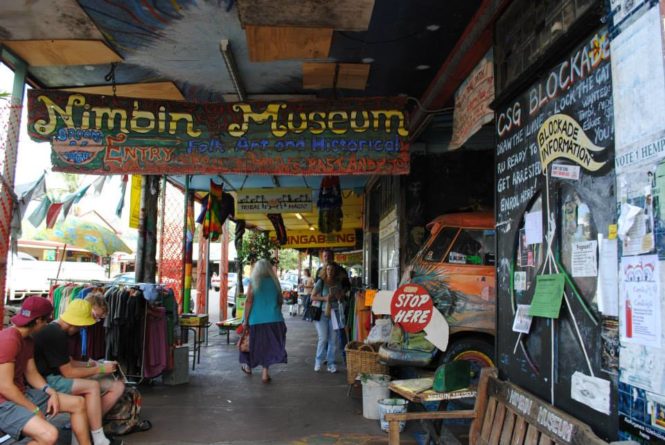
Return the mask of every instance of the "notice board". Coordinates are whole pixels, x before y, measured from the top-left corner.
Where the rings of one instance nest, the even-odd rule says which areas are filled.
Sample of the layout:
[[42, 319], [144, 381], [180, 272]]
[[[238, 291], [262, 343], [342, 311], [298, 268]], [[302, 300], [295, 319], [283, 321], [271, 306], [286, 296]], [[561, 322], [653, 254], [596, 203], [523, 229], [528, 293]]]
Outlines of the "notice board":
[[[597, 267], [586, 267], [587, 262], [598, 262], [597, 243], [592, 243], [600, 236], [607, 238], [610, 225], [615, 218], [614, 175], [614, 141], [610, 46], [606, 29], [599, 29], [581, 41], [575, 49], [533, 81], [529, 88], [497, 108], [496, 121], [497, 149], [496, 183], [498, 336], [498, 368], [512, 381], [573, 415], [585, 412], [584, 420], [601, 436], [616, 437], [616, 413], [616, 407], [606, 407], [607, 400], [616, 401], [616, 370], [603, 371], [601, 339], [603, 318], [594, 299], [598, 282]], [[538, 276], [562, 273], [565, 277], [564, 295], [558, 318], [533, 317], [528, 333], [512, 331], [518, 305], [529, 305], [533, 300]], [[609, 388], [600, 400], [585, 399], [583, 384]]]

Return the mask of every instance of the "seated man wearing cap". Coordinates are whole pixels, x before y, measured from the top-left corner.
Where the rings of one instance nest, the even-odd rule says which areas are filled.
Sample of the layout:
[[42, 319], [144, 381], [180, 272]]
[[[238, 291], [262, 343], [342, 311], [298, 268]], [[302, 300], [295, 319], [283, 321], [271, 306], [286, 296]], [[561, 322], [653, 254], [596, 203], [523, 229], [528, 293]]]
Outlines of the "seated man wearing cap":
[[[37, 369], [33, 356], [34, 345], [31, 335], [45, 328], [54, 308], [48, 299], [37, 296], [31, 296], [24, 301], [18, 314], [11, 318], [12, 325], [8, 328], [0, 331], [0, 429], [18, 441], [24, 436], [30, 437], [35, 444], [56, 444], [58, 437], [58, 430], [46, 420], [45, 416], [55, 416], [60, 411], [70, 413], [72, 430], [81, 445], [90, 444], [88, 423], [84, 400], [79, 397], [58, 393], [48, 385]], [[33, 388], [26, 387], [25, 381]]]
[[[35, 361], [40, 373], [45, 376], [50, 386], [63, 393], [84, 396], [94, 445], [108, 445], [112, 442], [104, 435], [102, 417], [116, 402], [124, 390], [124, 383], [113, 378], [111, 374], [116, 371], [117, 366], [115, 362], [104, 362], [98, 363], [93, 361], [83, 362], [76, 361], [71, 358], [68, 351], [68, 336], [78, 333], [81, 328], [95, 324], [101, 309], [92, 305], [88, 300], [74, 299], [58, 319], [48, 325], [35, 336]], [[93, 311], [97, 315], [93, 318]]]

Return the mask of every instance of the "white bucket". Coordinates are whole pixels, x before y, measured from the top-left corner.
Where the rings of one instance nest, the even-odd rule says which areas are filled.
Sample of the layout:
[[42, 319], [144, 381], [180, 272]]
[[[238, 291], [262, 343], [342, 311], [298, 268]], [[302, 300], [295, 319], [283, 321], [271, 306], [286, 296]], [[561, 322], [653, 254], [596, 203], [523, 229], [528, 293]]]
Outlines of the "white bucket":
[[389, 398], [389, 391], [388, 387], [390, 379], [390, 376], [381, 374], [364, 374], [361, 379], [362, 383], [363, 403], [363, 416], [368, 419], [378, 420], [380, 415], [379, 412], [378, 400]]
[[[408, 401], [400, 398], [386, 398], [378, 401], [380, 417], [380, 426], [382, 431], [389, 432], [389, 423], [385, 419], [385, 414], [399, 413], [403, 413], [407, 412]], [[406, 421], [399, 421], [399, 431], [402, 432], [406, 426]]]

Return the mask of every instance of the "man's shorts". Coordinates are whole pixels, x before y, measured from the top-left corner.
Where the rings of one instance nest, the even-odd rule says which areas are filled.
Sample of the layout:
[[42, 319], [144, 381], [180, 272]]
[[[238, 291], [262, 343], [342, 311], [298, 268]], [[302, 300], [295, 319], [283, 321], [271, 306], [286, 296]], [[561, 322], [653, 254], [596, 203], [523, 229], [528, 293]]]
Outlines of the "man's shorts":
[[[20, 440], [22, 431], [25, 426], [28, 422], [35, 414], [24, 407], [11, 402], [7, 401], [0, 404], [0, 430], [9, 435], [16, 440]], [[24, 395], [33, 403], [39, 407], [43, 415], [46, 416], [47, 404], [49, 395], [39, 390], [28, 388]]]
[[[74, 382], [74, 379], [70, 379], [66, 378], [61, 375], [48, 375], [46, 378], [48, 384], [58, 392], [68, 394], [72, 394], [72, 390]], [[115, 380], [112, 376], [106, 375], [99, 375], [85, 378], [89, 380], [95, 380], [99, 382], [102, 396], [106, 394], [111, 388]]]

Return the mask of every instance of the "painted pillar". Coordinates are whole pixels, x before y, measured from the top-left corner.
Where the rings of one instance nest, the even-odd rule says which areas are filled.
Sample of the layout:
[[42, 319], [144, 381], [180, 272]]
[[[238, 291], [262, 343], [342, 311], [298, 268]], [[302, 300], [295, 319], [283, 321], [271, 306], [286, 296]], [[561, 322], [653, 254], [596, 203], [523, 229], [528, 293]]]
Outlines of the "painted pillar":
[[190, 313], [191, 309], [190, 305], [192, 276], [193, 252], [194, 222], [194, 211], [193, 198], [190, 191], [190, 175], [186, 175], [185, 184], [185, 203], [183, 239], [184, 253], [183, 298], [183, 313]]
[[6, 261], [9, 256], [10, 240], [10, 231], [15, 201], [14, 188], [16, 164], [18, 149], [19, 132], [25, 81], [27, 70], [26, 64], [19, 60], [15, 60], [15, 70], [8, 125], [8, 129], [15, 131], [8, 131], [5, 143], [5, 149], [0, 187], [1, 191], [0, 196], [0, 295], [0, 321], [4, 316], [4, 307], [7, 271]]
[[[229, 225], [228, 220], [224, 223], [223, 227], [221, 241], [221, 255], [219, 267], [220, 286], [219, 301], [219, 311], [220, 321], [227, 320], [228, 296], [228, 256], [229, 232]], [[238, 281], [241, 281], [241, 274], [237, 273]]]
[[199, 231], [198, 242], [199, 249], [197, 265], [196, 282], [197, 295], [196, 308], [196, 314], [204, 314], [208, 313], [208, 267], [209, 257], [208, 240], [203, 237], [203, 231]]
[[157, 243], [157, 227], [160, 184], [161, 177], [154, 175], [144, 176], [141, 200], [141, 206], [139, 228], [139, 236], [136, 255], [136, 265], [135, 276], [136, 282], [151, 283], [156, 283], [156, 275], [157, 263], [156, 259]]

